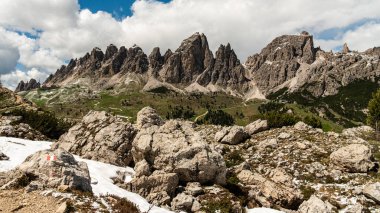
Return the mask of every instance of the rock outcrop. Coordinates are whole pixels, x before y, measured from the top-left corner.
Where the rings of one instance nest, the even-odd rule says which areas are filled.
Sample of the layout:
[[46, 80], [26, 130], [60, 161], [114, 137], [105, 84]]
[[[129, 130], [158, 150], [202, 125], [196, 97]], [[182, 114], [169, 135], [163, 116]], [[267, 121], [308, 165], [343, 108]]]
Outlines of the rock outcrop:
[[36, 140], [40, 141], [43, 140], [48, 140], [46, 139], [48, 138], [38, 131], [32, 128], [27, 124], [19, 122], [21, 118], [22, 117], [16, 116], [0, 116], [0, 136], [10, 137], [23, 138], [23, 139]]
[[68, 132], [61, 136], [59, 140], [53, 146], [53, 148], [61, 148], [72, 153], [83, 157], [84, 158], [95, 160], [121, 166], [129, 166], [133, 161], [131, 151], [132, 143], [137, 131], [130, 123], [125, 122], [121, 119], [104, 112], [90, 111], [80, 122], [71, 128], [70, 128]]
[[86, 164], [82, 162], [77, 162], [71, 154], [61, 149], [53, 150], [46, 150], [37, 152], [29, 157], [19, 166], [15, 169], [6, 173], [6, 178], [1, 180], [0, 185], [1, 189], [8, 189], [22, 187], [27, 187], [27, 191], [37, 190], [37, 189], [41, 190], [49, 188], [57, 189], [59, 187], [66, 186], [67, 189], [78, 190], [86, 192], [90, 192], [92, 191], [90, 178], [88, 169]]
[[374, 183], [373, 183], [365, 185], [362, 193], [367, 197], [370, 199], [371, 199], [377, 203], [380, 204], [380, 183], [378, 182]]
[[333, 210], [333, 206], [330, 203], [322, 201], [322, 200], [317, 197], [313, 195], [312, 195], [309, 200], [306, 201], [302, 203], [298, 211], [298, 212], [303, 213], [329, 213], [336, 212]]
[[246, 132], [245, 131], [243, 127], [235, 126], [231, 126], [233, 127], [225, 127], [220, 131], [215, 134], [215, 139], [216, 141], [221, 143], [233, 145], [244, 142], [244, 140], [245, 140], [249, 138], [249, 134]]
[[[212, 183], [225, 184], [226, 179], [226, 167], [222, 156], [217, 152], [197, 132], [193, 123], [185, 121], [173, 120], [169, 120], [164, 123], [152, 108], [147, 107], [138, 112], [137, 125], [140, 129], [133, 142], [132, 152], [135, 163], [135, 176], [128, 185], [128, 189], [145, 197], [150, 201], [161, 205], [165, 204], [170, 205], [173, 198], [176, 196], [178, 185], [190, 182], [197, 182], [203, 184]], [[191, 208], [190, 204], [178, 204], [179, 200], [173, 200], [175, 206], [179, 206], [186, 209]]]
[[245, 127], [245, 131], [250, 135], [256, 134], [256, 133], [264, 131], [269, 129], [268, 122], [265, 120], [263, 120], [259, 119], [249, 124]]
[[32, 78], [33, 79], [29, 79], [31, 80], [25, 83], [24, 81], [20, 81], [18, 85], [15, 90], [15, 92], [27, 91], [39, 88], [41, 87], [41, 84], [34, 79]]
[[338, 169], [348, 172], [362, 172], [366, 173], [375, 168], [376, 164], [372, 160], [373, 158], [371, 150], [368, 146], [361, 144], [351, 144], [341, 148], [332, 153], [330, 156], [331, 163]]

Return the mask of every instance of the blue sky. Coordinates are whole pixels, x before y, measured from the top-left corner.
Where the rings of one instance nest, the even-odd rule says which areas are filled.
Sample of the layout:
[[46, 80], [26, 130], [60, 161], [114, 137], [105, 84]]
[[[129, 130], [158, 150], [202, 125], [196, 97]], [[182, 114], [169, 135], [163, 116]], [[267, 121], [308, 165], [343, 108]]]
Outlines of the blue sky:
[[[92, 12], [94, 13], [98, 11], [104, 11], [110, 13], [115, 18], [120, 20], [121, 19], [127, 16], [132, 16], [130, 8], [135, 1], [133, 0], [79, 0], [80, 8], [83, 9], [88, 9]], [[170, 1], [170, 0], [158, 0], [165, 3], [171, 2]]]

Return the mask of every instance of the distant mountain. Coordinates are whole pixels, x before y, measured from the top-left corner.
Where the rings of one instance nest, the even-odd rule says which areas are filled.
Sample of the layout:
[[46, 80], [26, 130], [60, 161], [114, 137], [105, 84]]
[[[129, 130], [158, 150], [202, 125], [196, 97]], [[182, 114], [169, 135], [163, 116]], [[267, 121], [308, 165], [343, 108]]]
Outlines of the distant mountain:
[[161, 87], [175, 88], [190, 92], [196, 91], [201, 92], [220, 91], [248, 98], [264, 98], [285, 88], [289, 93], [306, 91], [315, 97], [322, 97], [337, 94], [339, 89], [357, 80], [368, 80], [374, 82], [380, 73], [379, 64], [380, 48], [373, 48], [361, 53], [357, 52], [351, 52], [346, 43], [344, 51], [336, 53], [326, 52], [319, 48], [315, 48], [313, 42], [313, 36], [305, 32], [298, 35], [286, 35], [276, 38], [259, 53], [249, 57], [245, 64], [241, 64], [230, 44], [220, 46], [214, 56], [209, 47], [206, 35], [197, 33], [184, 40], [175, 52], [168, 50], [162, 55], [158, 47], [153, 49], [152, 53], [148, 56], [136, 45], [128, 49], [124, 47], [117, 48], [113, 45], [108, 46], [104, 54], [99, 48], [95, 48], [80, 59], [72, 59], [67, 66], [63, 65], [55, 74], [50, 76], [45, 82], [44, 86], [64, 86], [68, 84], [81, 83], [85, 82], [92, 86], [99, 88], [108, 87], [136, 82], [145, 86], [144, 90], [150, 90]]
[[24, 81], [20, 81], [20, 82], [17, 87], [16, 86], [15, 92], [28, 91], [34, 89], [40, 88], [41, 84], [34, 79], [32, 78], [31, 80], [25, 83]]

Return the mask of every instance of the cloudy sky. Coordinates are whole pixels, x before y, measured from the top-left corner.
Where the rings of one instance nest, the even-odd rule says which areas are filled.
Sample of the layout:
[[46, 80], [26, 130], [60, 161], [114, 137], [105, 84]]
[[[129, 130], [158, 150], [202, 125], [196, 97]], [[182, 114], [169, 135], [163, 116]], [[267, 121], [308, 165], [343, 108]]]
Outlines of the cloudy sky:
[[214, 52], [220, 44], [229, 42], [236, 51], [240, 59], [244, 62], [248, 56], [260, 51], [267, 43], [277, 36], [285, 34], [296, 34], [304, 30], [308, 31], [315, 36], [315, 46], [320, 46], [325, 50], [339, 51], [343, 43], [347, 42], [351, 49], [362, 51], [375, 46], [380, 46], [380, 0], [229, 0], [104, 0], [0, 0], [0, 71], [2, 84], [13, 89], [19, 81], [34, 78], [41, 81], [70, 59], [80, 57], [96, 46], [103, 49], [110, 44], [129, 46], [136, 44], [141, 46], [148, 55], [153, 47], [158, 46], [163, 50], [168, 48], [176, 49], [182, 40], [195, 32], [204, 32], [208, 38], [210, 46]]

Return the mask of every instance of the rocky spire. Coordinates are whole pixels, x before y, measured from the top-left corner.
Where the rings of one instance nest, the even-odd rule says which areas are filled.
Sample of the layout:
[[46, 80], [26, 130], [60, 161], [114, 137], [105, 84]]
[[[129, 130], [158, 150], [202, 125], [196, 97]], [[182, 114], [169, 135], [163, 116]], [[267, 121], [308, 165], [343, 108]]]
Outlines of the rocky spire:
[[351, 52], [347, 44], [348, 43], [344, 43], [342, 51], [342, 53], [346, 54]]
[[15, 92], [26, 91], [32, 90], [38, 88], [40, 88], [40, 83], [36, 81], [36, 80], [32, 78], [30, 81], [25, 83], [25, 82], [21, 80], [16, 89]]
[[[209, 48], [206, 36], [203, 34], [196, 33], [183, 41], [178, 49], [165, 60], [165, 64], [163, 69], [160, 73], [160, 77], [165, 81], [171, 83], [188, 83], [192, 81], [200, 74], [205, 70], [211, 68], [213, 64], [213, 55]], [[165, 58], [167, 55], [165, 53]]]

